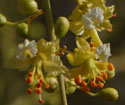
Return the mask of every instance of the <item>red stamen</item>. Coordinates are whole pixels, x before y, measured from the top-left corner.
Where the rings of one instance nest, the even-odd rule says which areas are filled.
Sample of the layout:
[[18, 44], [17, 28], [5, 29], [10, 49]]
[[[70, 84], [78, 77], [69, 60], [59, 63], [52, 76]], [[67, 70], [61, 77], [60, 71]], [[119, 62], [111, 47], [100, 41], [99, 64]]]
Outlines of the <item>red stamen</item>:
[[103, 88], [104, 87], [104, 83], [100, 83], [96, 86], [99, 88]]
[[41, 94], [42, 92], [41, 88], [35, 88], [35, 90], [37, 94]]
[[75, 83], [78, 85], [80, 85], [82, 81], [82, 77], [83, 76], [79, 75], [75, 78]]
[[93, 81], [91, 81], [90, 85], [91, 83], [91, 87], [97, 87], [97, 83], [96, 83]]
[[108, 68], [110, 71], [114, 70], [114, 65], [111, 63], [108, 64]]
[[30, 88], [28, 88], [27, 91], [28, 94], [32, 94], [32, 89]]
[[46, 89], [47, 89], [51, 86], [48, 84], [43, 87]]

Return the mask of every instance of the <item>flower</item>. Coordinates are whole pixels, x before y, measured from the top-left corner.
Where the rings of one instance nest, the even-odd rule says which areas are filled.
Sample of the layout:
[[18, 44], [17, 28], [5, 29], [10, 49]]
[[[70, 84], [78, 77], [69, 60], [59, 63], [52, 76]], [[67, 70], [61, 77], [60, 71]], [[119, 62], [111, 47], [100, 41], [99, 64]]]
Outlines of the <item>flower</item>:
[[[76, 41], [77, 49], [76, 47], [73, 53], [72, 52], [68, 54], [67, 53], [67, 58], [69, 62], [72, 66], [74, 66], [70, 71], [70, 77], [68, 78], [73, 79], [75, 80], [73, 81], [75, 81], [77, 85], [81, 86], [83, 87], [81, 87], [83, 91], [88, 92], [90, 90], [88, 86], [89, 83], [91, 87], [96, 87], [101, 88], [103, 87], [105, 82], [108, 78], [109, 75], [110, 77], [110, 73], [113, 74], [115, 73], [114, 67], [109, 63], [107, 61], [101, 62], [100, 60], [96, 60], [95, 57], [96, 51], [91, 50], [91, 48], [87, 41], [86, 41], [81, 37], [76, 37]], [[103, 45], [104, 47], [103, 51], [106, 53], [104, 54], [109, 54], [108, 49], [109, 48], [105, 48], [107, 47], [105, 46], [109, 44]], [[102, 53], [102, 50], [99, 51]], [[80, 74], [81, 76], [81, 81], [80, 78]], [[112, 69], [112, 70], [109, 69], [113, 68]], [[97, 47], [96, 49], [98, 49]], [[105, 49], [106, 51], [104, 51]]]
[[74, 10], [73, 11], [69, 18], [70, 20], [70, 29], [74, 34], [79, 35], [84, 35], [83, 37], [87, 38], [88, 37], [90, 33], [89, 34], [89, 30], [94, 28], [99, 31], [111, 28], [112, 26], [109, 20], [113, 15], [114, 8], [114, 4], [113, 6], [106, 7], [105, 4], [105, 0], [77, 0], [78, 4]]
[[96, 59], [97, 59], [101, 58], [99, 59], [104, 62], [108, 60], [109, 56], [111, 56], [110, 45], [110, 43], [105, 43], [107, 44], [104, 44], [96, 48]]
[[28, 41], [30, 40], [26, 39], [25, 40], [23, 43], [19, 44], [16, 50], [16, 58], [20, 60], [24, 61], [29, 58], [32, 58], [36, 56], [38, 50], [37, 49], [36, 43], [33, 39], [33, 41]]
[[98, 25], [103, 22], [104, 18], [103, 13], [105, 12], [97, 7], [94, 8], [90, 9], [88, 9], [88, 12], [83, 15], [82, 14], [82, 19], [84, 27], [90, 29], [92, 29], [96, 27], [96, 26], [100, 26]]

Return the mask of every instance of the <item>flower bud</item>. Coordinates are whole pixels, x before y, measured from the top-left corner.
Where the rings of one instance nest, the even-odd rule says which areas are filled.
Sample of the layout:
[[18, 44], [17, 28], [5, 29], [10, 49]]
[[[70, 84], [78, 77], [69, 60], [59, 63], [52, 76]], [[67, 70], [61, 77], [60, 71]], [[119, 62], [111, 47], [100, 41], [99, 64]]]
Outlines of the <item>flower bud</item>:
[[67, 87], [66, 89], [66, 93], [67, 95], [72, 94], [76, 91], [76, 87], [72, 87], [74, 86], [70, 87]]
[[28, 36], [28, 24], [24, 23], [20, 23], [22, 24], [18, 24], [17, 27], [17, 34], [25, 36]]
[[30, 14], [35, 13], [38, 9], [38, 5], [36, 1], [34, 0], [18, 0], [18, 5], [17, 3], [18, 9], [22, 14]]
[[112, 88], [104, 88], [106, 89], [102, 89], [99, 93], [98, 92], [96, 96], [99, 96], [106, 100], [111, 101], [116, 101], [117, 100], [119, 95], [118, 96], [118, 91], [116, 89]]
[[69, 22], [67, 18], [65, 17], [60, 17], [56, 20], [55, 27], [55, 31], [57, 38], [63, 38], [66, 34], [68, 32], [69, 26]]
[[57, 78], [56, 78], [52, 76], [46, 76], [46, 78], [45, 79], [48, 85], [49, 86], [44, 86], [45, 91], [49, 92], [53, 92], [57, 89], [58, 85], [58, 83]]
[[108, 71], [106, 72], [108, 76], [108, 79], [112, 79], [115, 75], [115, 70], [111, 71]]
[[0, 27], [2, 27], [5, 23], [6, 25], [6, 20], [7, 22], [5, 15], [4, 17], [1, 13], [0, 15]]

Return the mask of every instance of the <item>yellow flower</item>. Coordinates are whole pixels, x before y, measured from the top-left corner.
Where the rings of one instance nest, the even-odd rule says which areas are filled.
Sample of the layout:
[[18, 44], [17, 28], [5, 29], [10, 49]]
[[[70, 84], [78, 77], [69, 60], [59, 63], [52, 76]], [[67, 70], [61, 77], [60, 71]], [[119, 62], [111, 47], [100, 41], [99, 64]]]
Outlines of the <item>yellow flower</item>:
[[106, 7], [105, 4], [106, 1], [104, 0], [77, 0], [78, 4], [74, 10], [73, 11], [69, 18], [71, 20], [70, 23], [70, 29], [74, 34], [79, 35], [85, 35], [82, 37], [87, 37], [92, 33], [89, 33], [89, 30], [94, 29], [98, 30], [99, 31], [111, 28], [112, 26], [109, 20], [109, 18], [111, 18], [113, 14], [114, 9], [114, 5], [112, 6]]
[[67, 54], [67, 58], [69, 62], [72, 66], [73, 66], [75, 67], [70, 70], [70, 77], [68, 78], [75, 78], [73, 79], [77, 78], [78, 75], [81, 75], [82, 76], [82, 80], [93, 86], [93, 85], [96, 86], [100, 87], [104, 86], [101, 84], [104, 84], [106, 79], [108, 79], [108, 75], [112, 76], [110, 75], [112, 74], [114, 76], [113, 74], [115, 74], [115, 70], [112, 65], [105, 61], [103, 62], [99, 60], [96, 60], [95, 56], [96, 52], [91, 50], [91, 49], [87, 41], [86, 42], [83, 38], [77, 37], [76, 38], [76, 43], [78, 48], [75, 48], [74, 52], [72, 53]]

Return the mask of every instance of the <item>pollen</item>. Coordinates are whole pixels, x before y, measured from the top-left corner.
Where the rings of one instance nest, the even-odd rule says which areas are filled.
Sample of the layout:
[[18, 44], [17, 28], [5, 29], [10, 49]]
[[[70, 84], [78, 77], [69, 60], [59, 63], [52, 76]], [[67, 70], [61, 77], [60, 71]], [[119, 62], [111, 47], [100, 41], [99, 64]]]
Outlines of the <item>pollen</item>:
[[81, 87], [81, 90], [84, 92], [89, 92], [90, 90], [90, 88], [88, 87]]
[[37, 94], [41, 94], [42, 92], [41, 88], [35, 88], [35, 90]]
[[28, 77], [26, 81], [29, 85], [30, 84], [32, 83], [32, 78], [30, 77]]
[[82, 79], [81, 86], [83, 87], [88, 85], [87, 82], [86, 82], [83, 80]]
[[89, 44], [91, 48], [92, 47], [94, 46], [94, 42], [90, 42]]
[[102, 76], [104, 80], [107, 80], [108, 78], [108, 76], [106, 72], [102, 72]]

